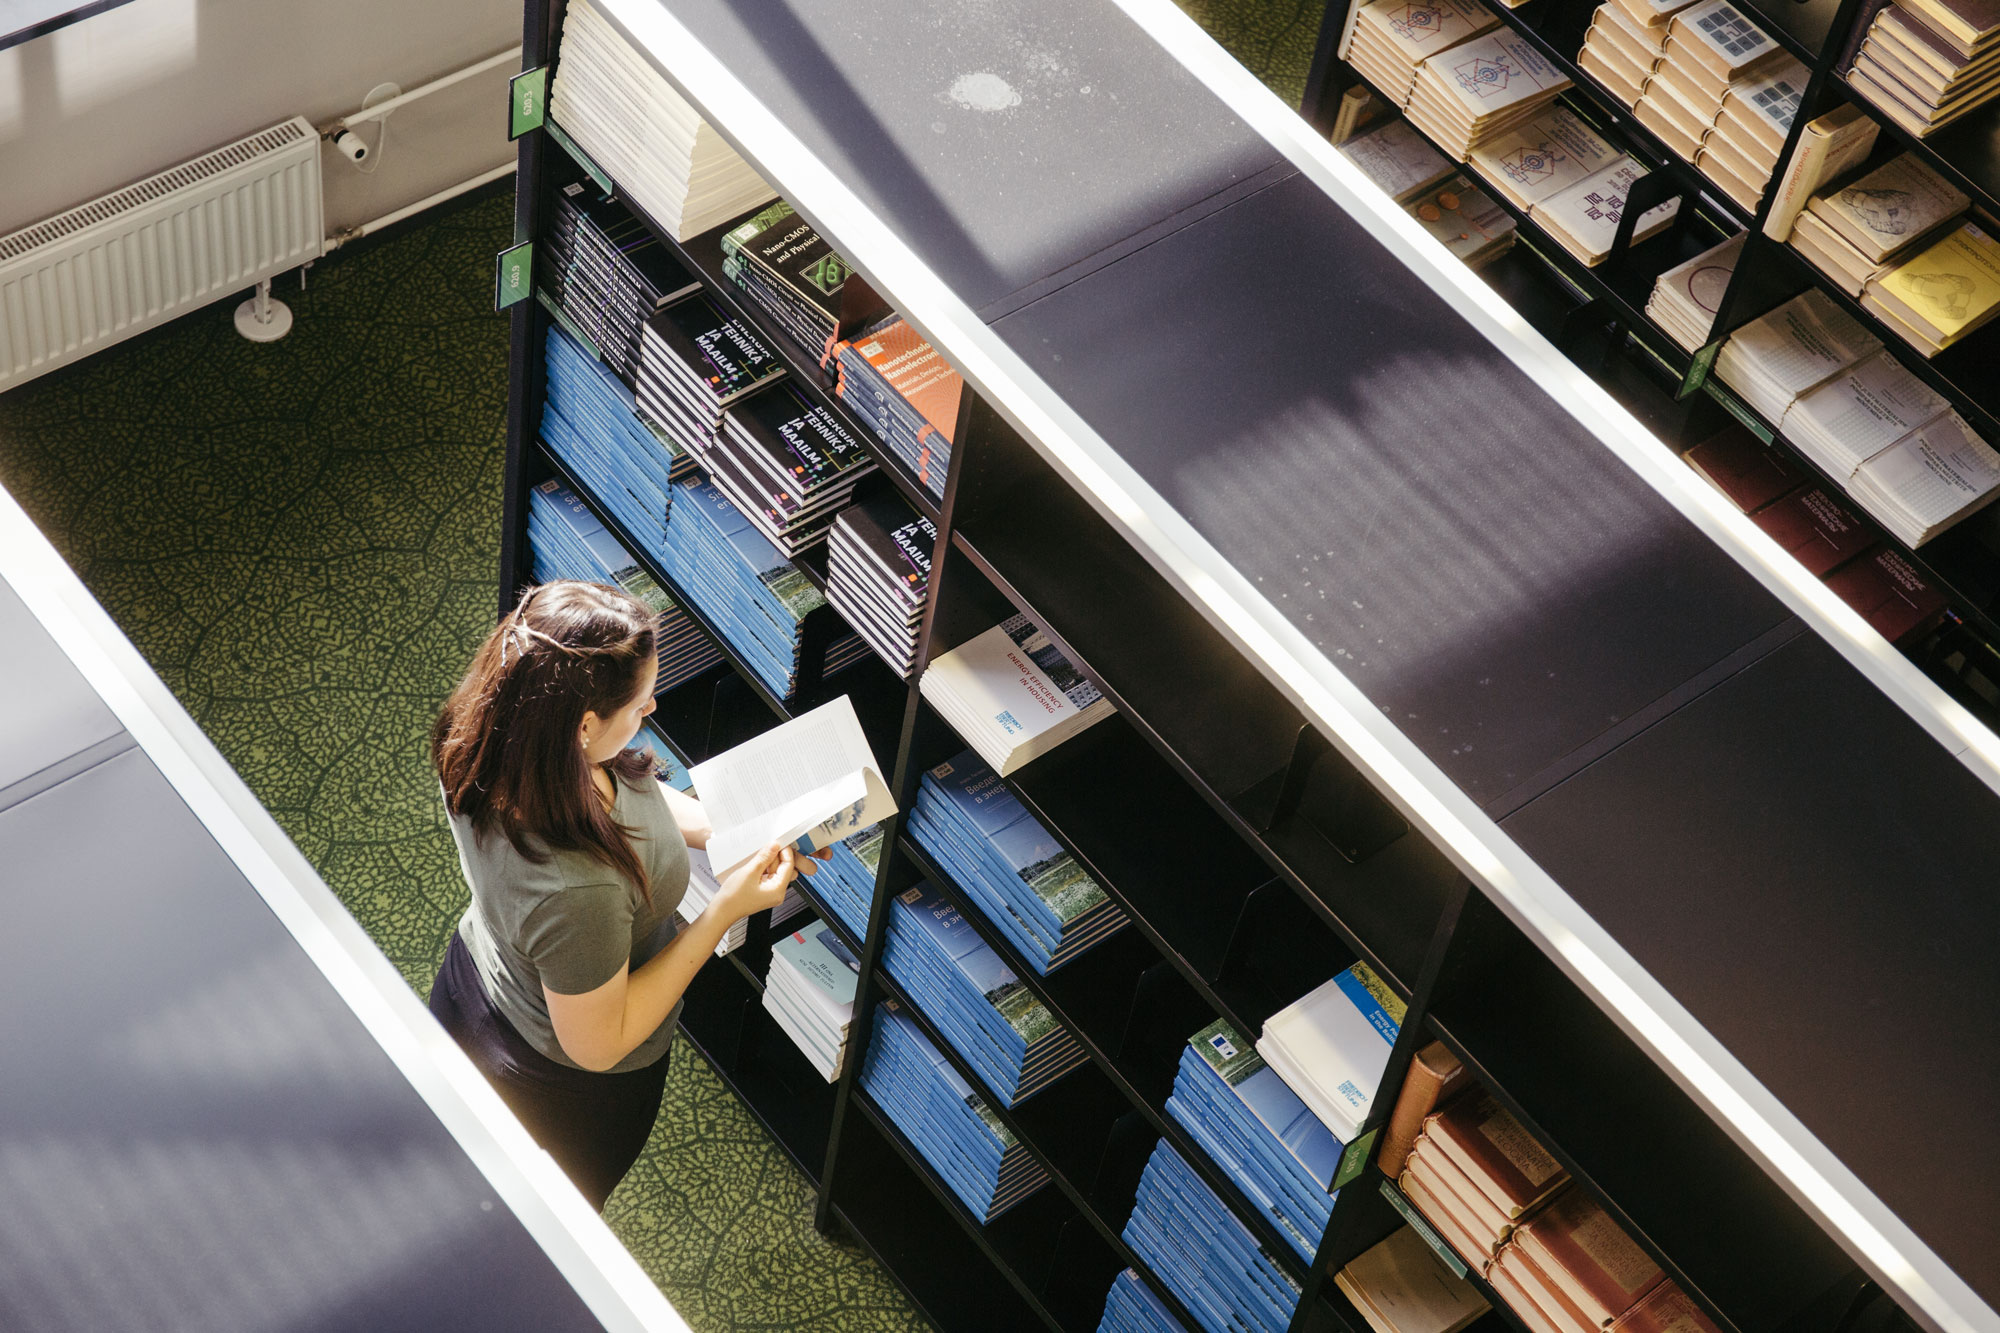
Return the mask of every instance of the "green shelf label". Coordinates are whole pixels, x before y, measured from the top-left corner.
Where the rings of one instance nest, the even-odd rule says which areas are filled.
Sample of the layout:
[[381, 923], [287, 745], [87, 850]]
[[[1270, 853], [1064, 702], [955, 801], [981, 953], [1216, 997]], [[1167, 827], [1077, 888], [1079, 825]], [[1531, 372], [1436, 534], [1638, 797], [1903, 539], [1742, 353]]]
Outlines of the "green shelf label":
[[1676, 397], [1683, 399], [1700, 390], [1707, 380], [1723, 344], [1718, 340], [1704, 347], [1694, 356], [1688, 373]]
[[515, 140], [535, 129], [542, 128], [546, 120], [546, 95], [548, 79], [548, 67], [544, 66], [522, 72], [510, 79], [509, 140]]
[[1347, 1145], [1340, 1160], [1332, 1185], [1334, 1189], [1344, 1187], [1362, 1174], [1371, 1158], [1373, 1149], [1380, 1131], [1378, 1127]]
[[495, 309], [503, 311], [533, 295], [533, 254], [534, 244], [531, 240], [522, 242], [498, 253], [496, 269]]
[[1412, 1228], [1433, 1250], [1441, 1261], [1461, 1280], [1469, 1274], [1465, 1263], [1449, 1245], [1441, 1239], [1428, 1223], [1405, 1198], [1392, 1182], [1385, 1179], [1380, 1182], [1380, 1191], [1384, 1197]]

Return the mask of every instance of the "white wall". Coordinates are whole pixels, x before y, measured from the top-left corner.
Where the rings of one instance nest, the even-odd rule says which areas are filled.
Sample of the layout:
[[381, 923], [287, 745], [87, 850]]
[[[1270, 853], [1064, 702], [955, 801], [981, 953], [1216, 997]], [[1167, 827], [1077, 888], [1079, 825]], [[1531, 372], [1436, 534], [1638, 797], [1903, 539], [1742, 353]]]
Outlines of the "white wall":
[[[0, 55], [0, 235], [297, 113], [319, 125], [355, 111], [375, 84], [394, 81], [407, 90], [518, 43], [522, 24], [521, 0], [136, 0]], [[466, 151], [427, 151], [421, 134], [391, 146], [398, 192], [405, 203], [468, 178]], [[460, 136], [504, 140], [505, 98], [480, 106], [465, 98]]]

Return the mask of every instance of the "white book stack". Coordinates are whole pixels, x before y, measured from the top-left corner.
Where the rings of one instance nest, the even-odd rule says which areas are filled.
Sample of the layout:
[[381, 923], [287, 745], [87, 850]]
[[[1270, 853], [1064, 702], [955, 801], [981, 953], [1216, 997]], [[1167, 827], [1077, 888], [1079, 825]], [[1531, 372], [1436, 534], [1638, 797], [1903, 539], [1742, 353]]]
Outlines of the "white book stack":
[[1731, 83], [1712, 131], [1693, 160], [1699, 170], [1745, 208], [1754, 209], [1772, 179], [1793, 122], [1802, 104], [1808, 76], [1804, 65], [1791, 61], [1773, 72]]
[[[706, 853], [700, 849], [689, 847], [688, 852], [690, 871], [687, 889], [676, 910], [682, 921], [692, 923], [709, 904], [719, 892], [719, 884]], [[724, 956], [747, 941], [748, 919], [744, 918], [730, 926], [714, 950], [717, 957]]]
[[[1551, 236], [1589, 266], [1596, 266], [1609, 257], [1625, 212], [1631, 186], [1649, 172], [1633, 159], [1621, 158], [1613, 164], [1535, 204], [1531, 214]], [[1676, 197], [1647, 211], [1634, 220], [1631, 242], [1636, 245], [1667, 229], [1677, 215], [1681, 200]]]
[[1488, 32], [1426, 59], [1420, 67], [1406, 111], [1412, 121], [1446, 152], [1463, 162], [1475, 145], [1536, 119], [1573, 82], [1521, 33], [1504, 29]]
[[1558, 106], [1522, 126], [1482, 142], [1471, 151], [1467, 162], [1503, 197], [1524, 211], [1621, 160], [1621, 154], [1566, 107]]
[[776, 197], [776, 193], [587, 0], [572, 0], [564, 19], [559, 61], [549, 100], [550, 116], [618, 183], [625, 195], [677, 240], [687, 240]]
[[1644, 93], [1645, 87], [1665, 55], [1668, 24], [1672, 11], [1658, 12], [1648, 9], [1643, 17], [1612, 0], [1595, 10], [1578, 57], [1579, 67], [1629, 107], [1636, 106]]
[[1881, 343], [1815, 287], [1738, 330], [1724, 345], [1713, 367], [1716, 374], [1769, 422], [1781, 422], [1797, 398], [1843, 370], [1881, 350]]
[[1738, 233], [1715, 247], [1667, 271], [1658, 278], [1645, 312], [1685, 350], [1692, 352], [1707, 344], [1720, 304], [1741, 253], [1746, 235]]
[[1349, 56], [1351, 62], [1398, 110], [1407, 105], [1416, 82], [1418, 67], [1428, 58], [1498, 26], [1498, 16], [1478, 0], [1440, 0], [1435, 4], [1413, 5], [1404, 0], [1376, 0], [1358, 12]]
[[1337, 145], [1336, 150], [1361, 170], [1371, 181], [1398, 203], [1407, 203], [1453, 176], [1455, 165], [1436, 150], [1406, 121], [1397, 117]]
[[1359, 962], [1266, 1020], [1255, 1048], [1337, 1139], [1346, 1144], [1357, 1136], [1371, 1112], [1390, 1051], [1407, 1008], [1365, 964]]
[[1973, 432], [1954, 410], [1946, 412], [1863, 463], [1851, 483], [1849, 493], [1900, 540], [1915, 549], [2000, 496], [2000, 456]]
[[858, 963], [827, 924], [815, 921], [773, 944], [762, 1004], [828, 1083], [838, 1080], [848, 1048], [858, 977]]
[[1783, 435], [1844, 485], [1866, 461], [1949, 409], [1947, 402], [1885, 349], [1836, 375], [1797, 398], [1779, 424]]
[[921, 694], [996, 773], [1004, 777], [1112, 713], [1112, 706], [1036, 625], [1018, 615], [929, 662], [920, 683]]

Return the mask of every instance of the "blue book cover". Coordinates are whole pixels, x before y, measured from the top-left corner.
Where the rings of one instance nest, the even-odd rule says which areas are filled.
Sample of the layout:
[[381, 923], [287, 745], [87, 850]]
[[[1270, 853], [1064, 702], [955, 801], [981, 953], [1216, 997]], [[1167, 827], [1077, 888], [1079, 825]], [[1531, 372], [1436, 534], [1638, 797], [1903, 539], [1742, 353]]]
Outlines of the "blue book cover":
[[1108, 904], [1104, 891], [1046, 829], [1025, 808], [1009, 788], [969, 748], [928, 772], [937, 792], [1027, 891], [1027, 902], [1043, 908], [1059, 930]]
[[998, 957], [970, 923], [929, 883], [920, 883], [896, 897], [900, 916], [921, 928], [941, 957], [1000, 1015], [1025, 1050], [1061, 1031], [1049, 1011]]
[[1221, 1085], [1233, 1093], [1287, 1152], [1304, 1176], [1323, 1191], [1330, 1191], [1345, 1147], [1274, 1070], [1270, 1069], [1251, 1043], [1222, 1019], [1197, 1032], [1189, 1044]]

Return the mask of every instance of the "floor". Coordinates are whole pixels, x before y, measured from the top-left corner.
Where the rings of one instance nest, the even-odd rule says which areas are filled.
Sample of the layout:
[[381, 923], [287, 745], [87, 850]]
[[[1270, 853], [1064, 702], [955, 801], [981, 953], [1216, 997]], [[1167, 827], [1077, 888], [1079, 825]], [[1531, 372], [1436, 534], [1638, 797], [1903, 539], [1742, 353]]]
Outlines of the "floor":
[[[511, 239], [511, 200], [490, 198], [440, 216], [400, 238], [317, 265], [302, 292], [288, 275], [279, 288], [298, 320], [287, 340], [257, 347], [234, 334], [227, 303], [0, 397], [0, 480], [22, 504], [418, 992], [425, 992], [466, 896], [423, 753], [429, 721], [493, 616], [506, 384], [506, 322], [492, 312], [492, 255]], [[665, 1105], [648, 1151], [607, 1208], [607, 1220], [698, 1333], [800, 1328], [882, 1333], [928, 1327], [886, 1275], [861, 1252], [812, 1230], [810, 1187], [707, 1066], [682, 1043], [675, 1049]], [[1283, 98], [1299, 99], [1321, 10], [1306, 0], [1185, 0], [1185, 7]]]

